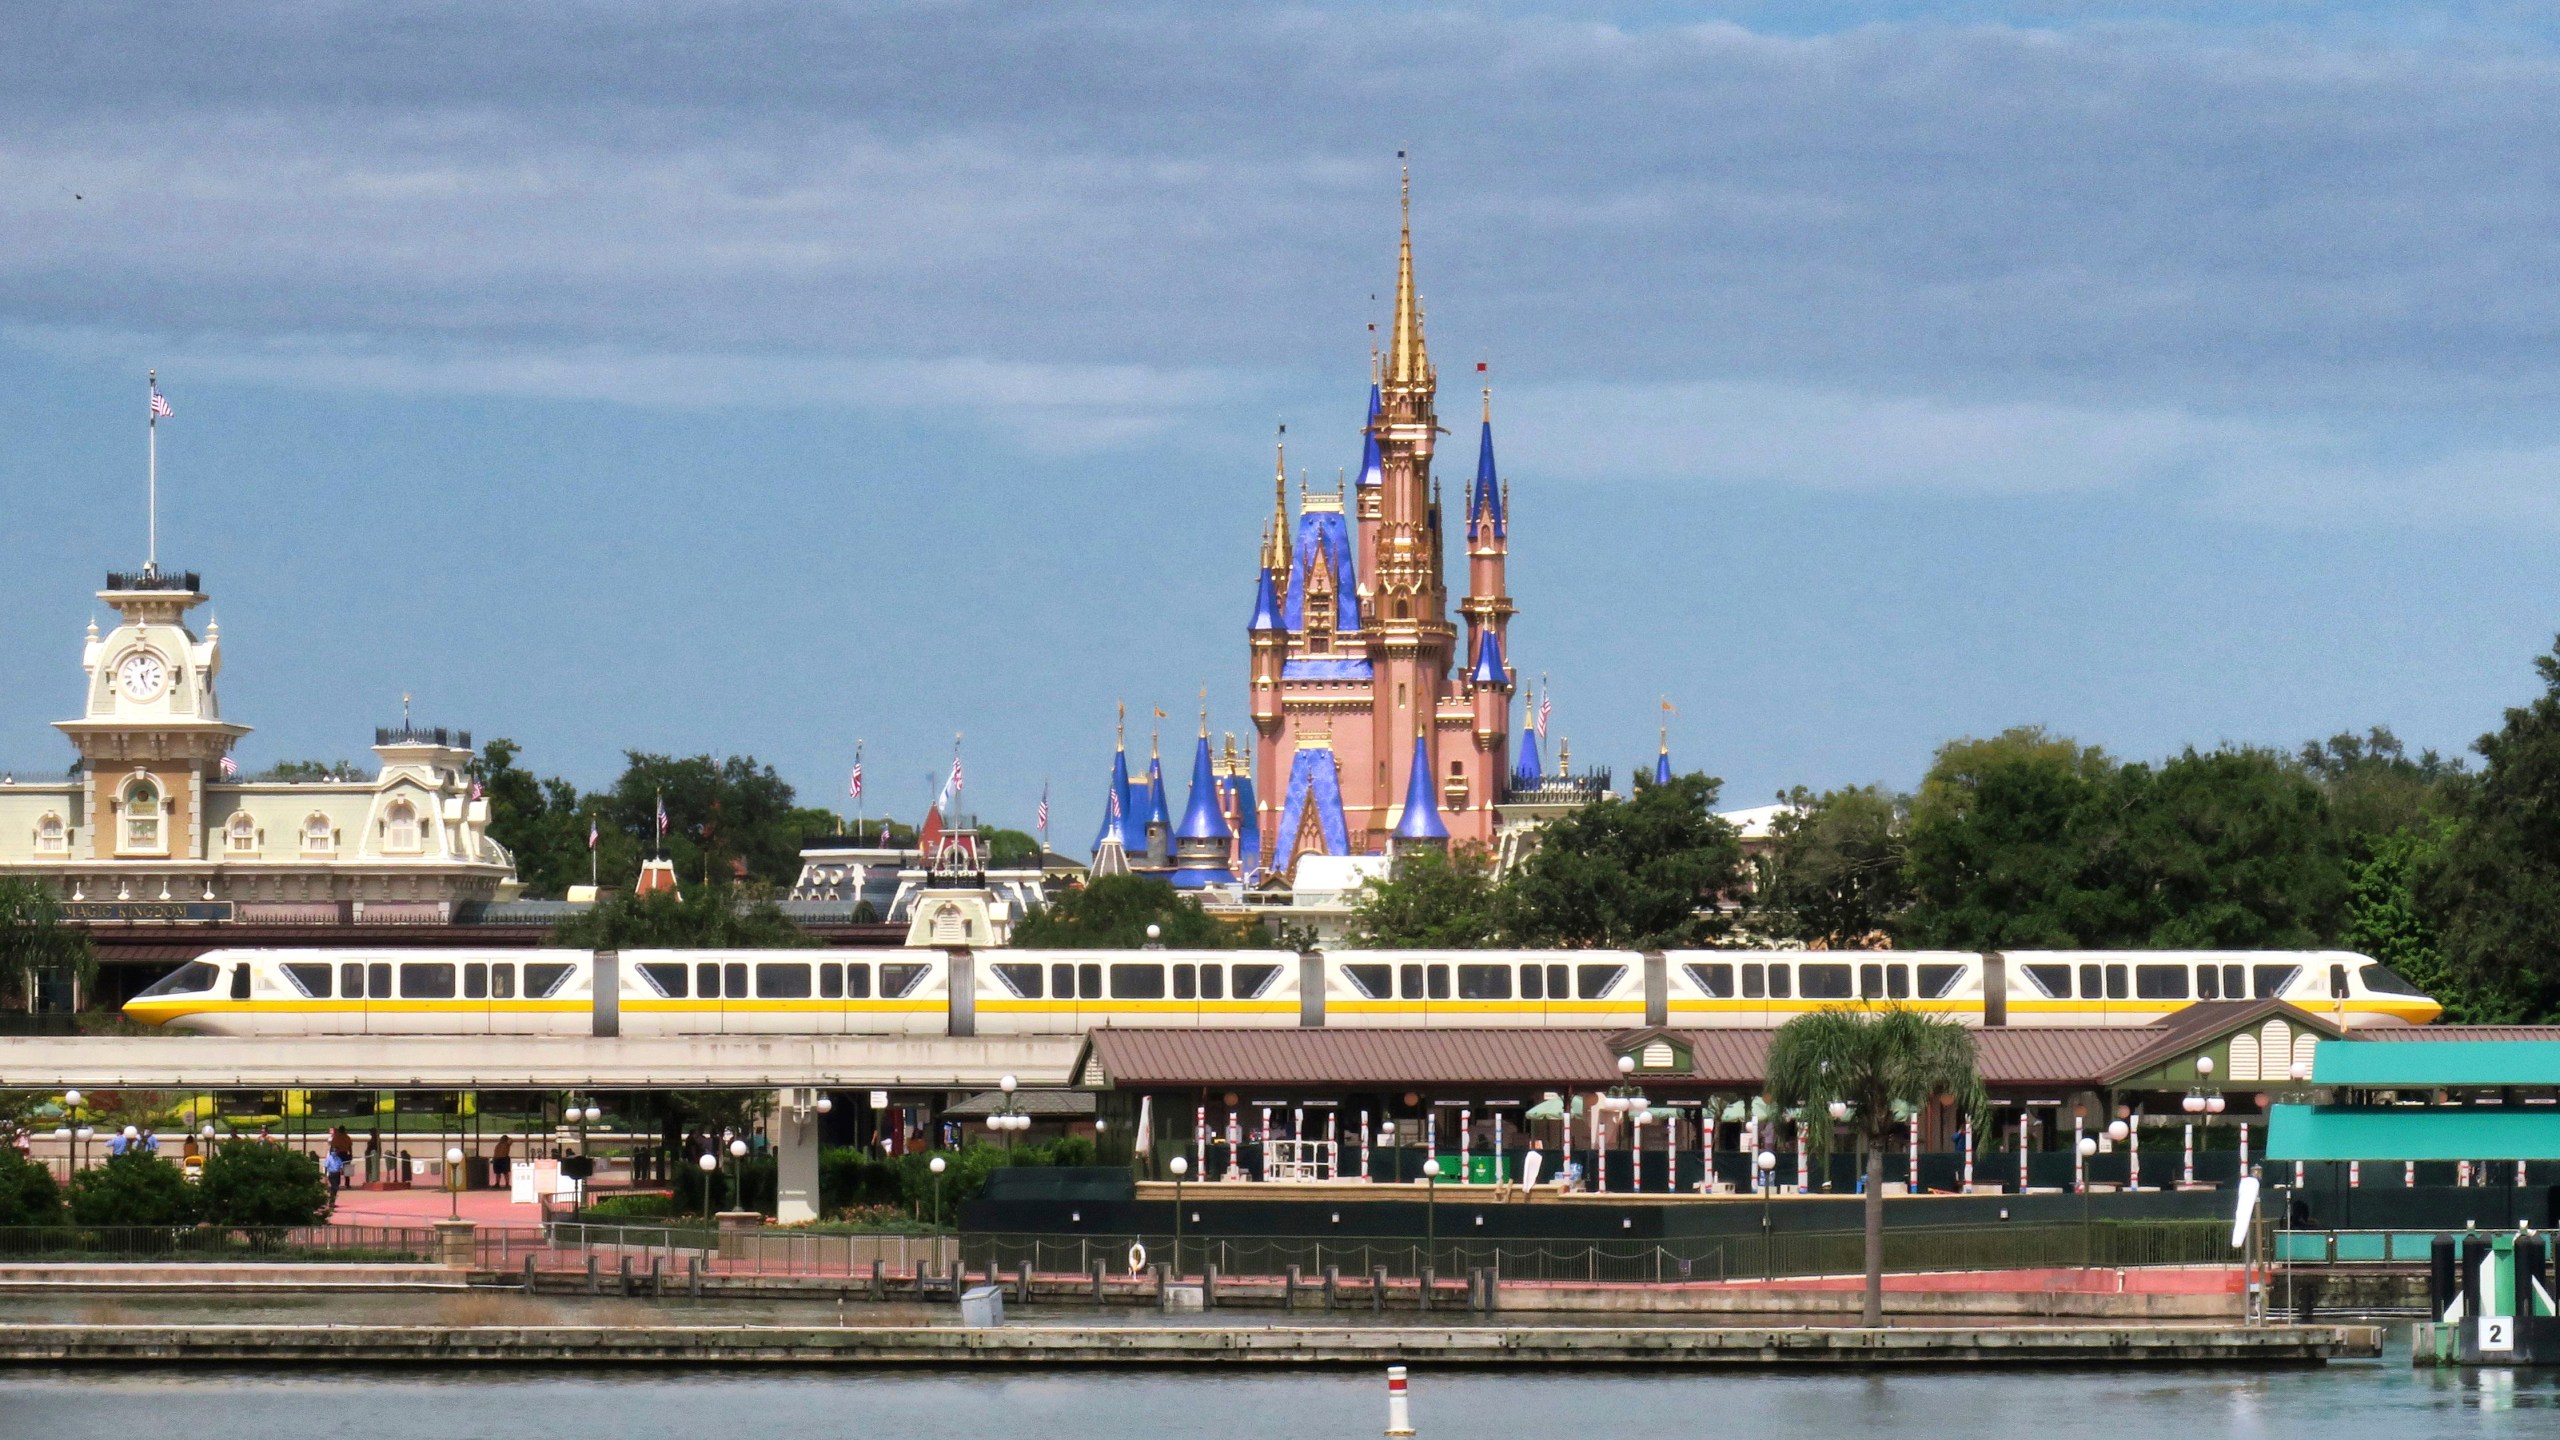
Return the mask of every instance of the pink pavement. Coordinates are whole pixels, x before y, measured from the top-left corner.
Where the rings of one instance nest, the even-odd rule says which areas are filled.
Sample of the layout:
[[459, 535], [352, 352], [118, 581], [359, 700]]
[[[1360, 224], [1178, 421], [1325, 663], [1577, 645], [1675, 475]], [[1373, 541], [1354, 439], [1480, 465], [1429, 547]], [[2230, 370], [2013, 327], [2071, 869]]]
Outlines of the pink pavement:
[[[421, 1228], [448, 1217], [454, 1210], [454, 1198], [441, 1189], [367, 1190], [350, 1188], [341, 1192], [329, 1221], [330, 1225], [396, 1228]], [[464, 1191], [459, 1198], [459, 1216], [484, 1226], [538, 1226], [542, 1220], [539, 1205], [512, 1203], [504, 1190]]]

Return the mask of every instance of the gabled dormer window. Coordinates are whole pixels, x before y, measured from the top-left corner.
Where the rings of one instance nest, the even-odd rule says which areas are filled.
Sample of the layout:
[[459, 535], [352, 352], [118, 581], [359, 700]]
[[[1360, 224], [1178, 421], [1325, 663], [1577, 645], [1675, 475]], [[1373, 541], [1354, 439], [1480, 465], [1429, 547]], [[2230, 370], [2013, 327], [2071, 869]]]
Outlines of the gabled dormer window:
[[414, 852], [421, 848], [419, 819], [416, 807], [405, 798], [392, 803], [386, 811], [384, 844], [387, 850], [397, 852]]
[[36, 848], [39, 853], [58, 854], [68, 852], [68, 830], [61, 815], [49, 813], [39, 819], [36, 829]]
[[121, 849], [128, 852], [165, 853], [165, 820], [163, 795], [156, 782], [147, 777], [135, 777], [120, 794]]
[[226, 824], [226, 849], [233, 854], [253, 854], [257, 849], [257, 833], [253, 817], [246, 812], [235, 812]]

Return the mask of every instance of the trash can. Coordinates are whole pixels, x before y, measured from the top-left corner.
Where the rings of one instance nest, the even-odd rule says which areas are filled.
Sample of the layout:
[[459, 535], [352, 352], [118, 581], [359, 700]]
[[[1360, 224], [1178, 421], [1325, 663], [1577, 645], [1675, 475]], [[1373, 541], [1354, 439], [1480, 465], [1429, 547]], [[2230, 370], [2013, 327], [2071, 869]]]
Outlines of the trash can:
[[1002, 1290], [997, 1286], [988, 1284], [971, 1287], [962, 1294], [960, 1305], [962, 1323], [965, 1327], [980, 1328], [1001, 1326], [1004, 1322], [1004, 1304]]

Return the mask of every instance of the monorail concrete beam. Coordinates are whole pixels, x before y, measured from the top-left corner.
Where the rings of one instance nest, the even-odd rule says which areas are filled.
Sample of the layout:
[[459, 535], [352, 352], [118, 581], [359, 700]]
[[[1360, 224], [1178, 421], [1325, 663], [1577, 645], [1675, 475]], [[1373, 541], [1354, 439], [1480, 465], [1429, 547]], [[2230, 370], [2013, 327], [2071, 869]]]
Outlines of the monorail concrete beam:
[[789, 1087], [778, 1092], [771, 1134], [777, 1165], [776, 1222], [786, 1225], [809, 1222], [820, 1218], [819, 1157], [819, 1114], [810, 1106], [818, 1092], [808, 1087]]

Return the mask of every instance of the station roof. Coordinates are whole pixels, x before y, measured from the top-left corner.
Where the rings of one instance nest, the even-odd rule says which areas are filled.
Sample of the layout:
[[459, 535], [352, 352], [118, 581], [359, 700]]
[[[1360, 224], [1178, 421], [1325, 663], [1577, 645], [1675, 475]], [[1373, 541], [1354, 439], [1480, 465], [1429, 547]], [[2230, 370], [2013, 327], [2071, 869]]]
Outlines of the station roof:
[[2546, 1030], [2540, 1039], [2450, 1039], [2427, 1044], [2321, 1046], [2315, 1055], [2313, 1082], [2323, 1086], [2390, 1089], [2401, 1088], [2560, 1085], [2560, 1040]]
[[2271, 1113], [2266, 1160], [2369, 1160], [2560, 1159], [2560, 1106], [2487, 1108], [2427, 1105], [2359, 1107], [2276, 1106]]

